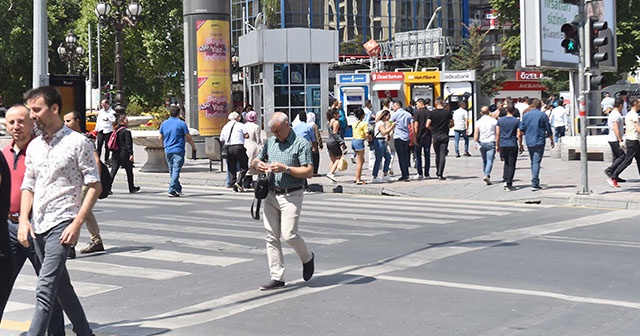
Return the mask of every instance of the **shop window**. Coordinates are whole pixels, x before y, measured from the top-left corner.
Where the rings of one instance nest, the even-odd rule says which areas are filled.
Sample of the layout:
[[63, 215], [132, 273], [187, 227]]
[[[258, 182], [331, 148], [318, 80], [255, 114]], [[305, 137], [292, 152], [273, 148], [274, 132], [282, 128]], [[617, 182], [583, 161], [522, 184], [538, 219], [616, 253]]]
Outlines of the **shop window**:
[[304, 86], [291, 86], [290, 89], [290, 96], [291, 106], [305, 106], [305, 91]]
[[286, 84], [288, 83], [289, 71], [288, 73], [289, 67], [285, 64], [274, 64], [274, 84]]
[[290, 106], [289, 103], [289, 87], [287, 86], [275, 86], [274, 89], [274, 94], [275, 106], [278, 107], [286, 107]]
[[306, 64], [306, 83], [309, 84], [320, 84], [320, 65], [318, 64]]

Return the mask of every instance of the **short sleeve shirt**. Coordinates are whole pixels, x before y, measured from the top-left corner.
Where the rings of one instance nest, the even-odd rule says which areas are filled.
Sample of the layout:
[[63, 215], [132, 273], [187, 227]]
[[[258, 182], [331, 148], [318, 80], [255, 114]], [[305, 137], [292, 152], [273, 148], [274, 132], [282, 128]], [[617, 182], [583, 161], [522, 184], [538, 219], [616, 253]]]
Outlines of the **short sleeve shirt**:
[[365, 140], [365, 134], [368, 127], [369, 126], [367, 122], [358, 120], [353, 126], [353, 139]]
[[639, 119], [637, 112], [633, 110], [631, 110], [626, 114], [625, 119], [625, 123], [626, 131], [625, 136], [627, 140], [640, 140], [640, 137], [635, 127], [638, 123]]
[[[270, 137], [258, 156], [258, 159], [266, 163], [277, 162], [294, 167], [298, 167], [312, 164], [311, 147], [309, 142], [296, 134], [292, 129], [285, 140], [280, 141], [274, 136]], [[273, 187], [280, 188], [287, 188], [299, 186], [303, 184], [304, 180], [293, 176], [284, 172], [279, 173], [274, 173], [271, 182]]]
[[609, 131], [607, 137], [607, 142], [619, 142], [615, 134], [614, 127], [614, 123], [618, 122], [617, 123], [617, 127], [621, 138], [623, 134], [623, 121], [622, 116], [618, 110], [612, 109], [609, 114], [607, 118], [607, 124]]
[[442, 109], [434, 109], [431, 113], [430, 118], [432, 121], [432, 125], [431, 123], [433, 133], [443, 134], [444, 133], [448, 133], [449, 131], [450, 120], [452, 120], [452, 115], [449, 111]]
[[41, 234], [61, 223], [76, 217], [82, 201], [82, 186], [100, 181], [98, 170], [94, 156], [94, 148], [91, 142], [81, 134], [65, 126], [54, 134], [51, 140], [47, 143], [41, 135], [30, 142], [26, 153], [25, 164], [26, 168], [21, 188], [23, 190], [29, 190], [34, 193], [32, 221], [36, 233]]
[[421, 108], [416, 110], [413, 116], [413, 121], [418, 122], [417, 133], [417, 141], [420, 142], [427, 141], [431, 140], [431, 132], [426, 126], [427, 120], [429, 119], [431, 111], [426, 108]]
[[500, 136], [499, 143], [500, 147], [517, 147], [517, 132], [520, 120], [518, 118], [506, 116], [501, 118], [497, 120], [497, 125], [500, 129]]
[[159, 132], [163, 135], [163, 141], [164, 145], [165, 153], [170, 154], [177, 154], [185, 152], [185, 135], [189, 134], [189, 130], [185, 122], [176, 117], [171, 117], [165, 121], [161, 124]]

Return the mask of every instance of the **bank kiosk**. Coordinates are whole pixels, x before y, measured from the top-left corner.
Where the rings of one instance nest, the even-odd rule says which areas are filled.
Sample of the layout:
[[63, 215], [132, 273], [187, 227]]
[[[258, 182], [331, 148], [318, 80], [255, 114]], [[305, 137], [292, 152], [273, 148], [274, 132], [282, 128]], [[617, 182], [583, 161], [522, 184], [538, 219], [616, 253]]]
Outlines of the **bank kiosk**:
[[403, 85], [404, 83], [404, 72], [375, 72], [371, 73], [372, 93], [372, 99], [371, 97], [374, 112], [381, 110], [381, 101], [386, 98], [393, 99], [393, 100], [404, 97]]
[[[449, 104], [451, 112], [459, 108], [458, 103], [462, 101], [466, 102], [466, 108], [468, 111], [468, 117], [469, 123], [467, 128], [471, 130], [470, 135], [475, 130], [475, 122], [478, 116], [476, 102], [477, 102], [476, 77], [476, 70], [469, 70], [467, 71], [445, 71], [441, 72], [442, 95], [446, 104]], [[450, 134], [454, 134], [452, 130]]]
[[370, 90], [369, 85], [369, 73], [356, 73], [352, 74], [341, 74], [336, 77], [336, 85], [334, 91], [335, 96], [342, 102], [343, 108], [347, 117], [348, 126], [345, 132], [345, 137], [352, 137], [352, 125], [357, 122], [354, 111], [359, 108], [363, 108], [365, 103], [369, 98], [369, 94]]
[[433, 106], [434, 98], [441, 96], [440, 79], [440, 71], [423, 71], [421, 72], [405, 72], [404, 75], [405, 98], [407, 103], [411, 100], [415, 101], [421, 98], [426, 100], [429, 99], [431, 107]]

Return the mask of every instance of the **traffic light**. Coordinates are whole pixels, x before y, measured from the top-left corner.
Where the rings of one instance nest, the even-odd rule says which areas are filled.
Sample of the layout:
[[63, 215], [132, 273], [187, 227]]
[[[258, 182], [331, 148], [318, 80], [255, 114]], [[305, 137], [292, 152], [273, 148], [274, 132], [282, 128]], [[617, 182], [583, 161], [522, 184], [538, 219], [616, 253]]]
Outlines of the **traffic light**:
[[579, 55], [580, 42], [579, 41], [579, 23], [574, 21], [575, 22], [567, 23], [563, 24], [561, 28], [561, 32], [563, 32], [565, 36], [561, 44], [564, 49], [565, 49], [565, 53], [573, 54], [575, 55]]
[[604, 47], [602, 53], [599, 48], [608, 45], [608, 39], [606, 36], [602, 37], [599, 36], [601, 31], [607, 30], [608, 26], [607, 21], [599, 22], [593, 18], [589, 20], [589, 31], [587, 32], [588, 36], [587, 37], [591, 44], [590, 55], [590, 67], [597, 67], [599, 63], [608, 60], [608, 52], [604, 51]]
[[590, 84], [591, 90], [595, 90], [598, 86], [603, 85], [605, 85], [604, 80], [604, 76], [600, 75], [594, 75], [590, 77]]

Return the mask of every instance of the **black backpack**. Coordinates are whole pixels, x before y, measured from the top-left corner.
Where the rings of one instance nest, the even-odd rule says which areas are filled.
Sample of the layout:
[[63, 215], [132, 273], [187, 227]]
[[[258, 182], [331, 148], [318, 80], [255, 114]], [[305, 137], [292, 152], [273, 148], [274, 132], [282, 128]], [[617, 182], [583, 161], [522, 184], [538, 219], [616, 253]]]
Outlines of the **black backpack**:
[[112, 188], [112, 179], [110, 175], [109, 169], [101, 160], [100, 163], [100, 178], [102, 187], [102, 191], [98, 198], [101, 199], [107, 198], [110, 193]]

